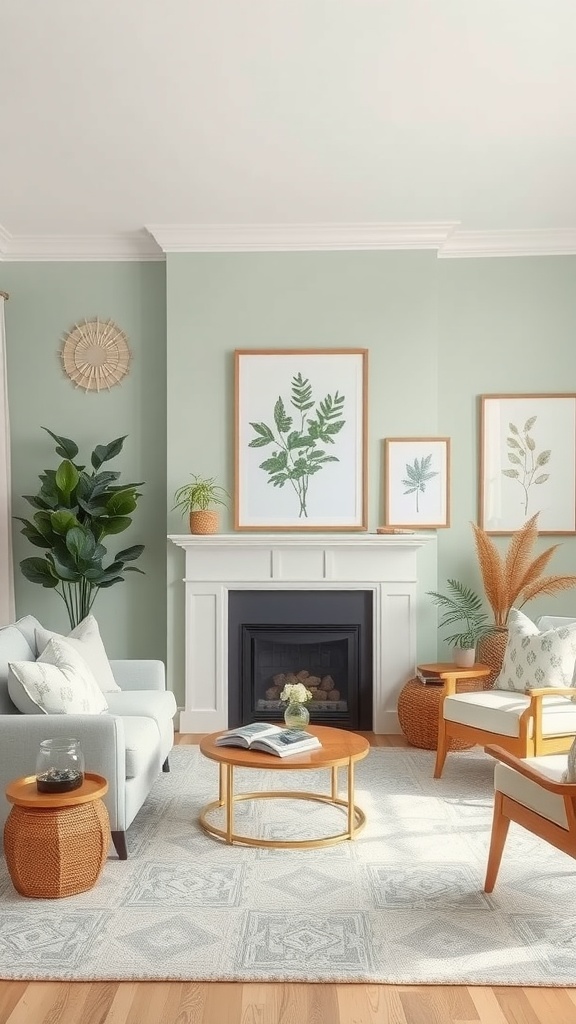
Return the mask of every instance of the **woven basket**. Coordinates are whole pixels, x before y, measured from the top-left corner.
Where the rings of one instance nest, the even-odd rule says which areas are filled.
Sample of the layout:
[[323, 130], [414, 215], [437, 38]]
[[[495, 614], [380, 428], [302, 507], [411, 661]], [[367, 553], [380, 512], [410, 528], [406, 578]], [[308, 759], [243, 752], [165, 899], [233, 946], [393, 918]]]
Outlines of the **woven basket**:
[[[400, 694], [397, 708], [400, 725], [410, 745], [429, 750], [437, 750], [438, 721], [441, 701], [444, 691], [444, 686], [431, 684], [423, 685], [417, 678], [407, 681]], [[458, 680], [458, 692], [467, 692], [479, 689], [479, 679]], [[474, 744], [451, 738], [448, 750], [461, 750], [470, 749]]]
[[35, 898], [58, 898], [77, 894], [92, 888], [101, 873], [107, 856], [110, 838], [108, 813], [102, 801], [97, 799], [89, 802], [67, 807], [41, 810], [14, 805], [6, 821], [4, 833], [4, 848], [8, 870], [15, 888], [22, 895]]
[[479, 641], [477, 654], [479, 662], [490, 667], [492, 671], [483, 681], [483, 689], [490, 689], [493, 685], [500, 672], [508, 637], [508, 631], [506, 627], [498, 627], [496, 631], [484, 637]]
[[190, 512], [189, 519], [190, 529], [190, 533], [196, 535], [208, 535], [217, 534], [219, 530], [219, 514], [218, 510], [196, 510]]

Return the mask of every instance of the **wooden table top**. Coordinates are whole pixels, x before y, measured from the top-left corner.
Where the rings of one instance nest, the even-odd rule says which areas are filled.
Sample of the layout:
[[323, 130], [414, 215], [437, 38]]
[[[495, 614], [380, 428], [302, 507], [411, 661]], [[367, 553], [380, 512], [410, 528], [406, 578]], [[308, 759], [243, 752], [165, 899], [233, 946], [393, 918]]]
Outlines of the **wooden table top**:
[[8, 783], [5, 792], [6, 797], [9, 802], [19, 806], [37, 809], [52, 809], [86, 803], [104, 796], [108, 789], [108, 783], [106, 779], [98, 774], [86, 772], [81, 786], [73, 790], [60, 793], [42, 793], [37, 790], [35, 775], [16, 779]]
[[458, 666], [453, 662], [443, 662], [441, 663], [419, 663], [417, 667], [420, 671], [437, 674], [441, 678], [446, 675], [456, 676], [461, 679], [480, 677], [484, 677], [490, 674], [492, 670], [489, 666], [481, 663], [476, 663], [472, 666], [468, 668], [463, 668]]
[[323, 747], [299, 754], [294, 754], [282, 757], [256, 750], [227, 746], [215, 746], [215, 738], [230, 730], [222, 730], [204, 737], [200, 743], [200, 750], [206, 757], [217, 762], [241, 767], [280, 770], [297, 769], [314, 769], [346, 765], [350, 760], [357, 761], [366, 757], [370, 749], [369, 742], [362, 736], [352, 731], [330, 727], [308, 725], [306, 731], [318, 737]]

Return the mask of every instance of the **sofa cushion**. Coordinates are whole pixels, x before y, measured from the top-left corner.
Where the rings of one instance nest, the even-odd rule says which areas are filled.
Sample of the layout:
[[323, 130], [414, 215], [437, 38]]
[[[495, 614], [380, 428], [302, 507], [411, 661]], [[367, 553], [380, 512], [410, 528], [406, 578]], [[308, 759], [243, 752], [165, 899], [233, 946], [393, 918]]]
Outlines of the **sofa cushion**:
[[[489, 732], [506, 736], [516, 737], [520, 735], [520, 716], [528, 708], [530, 701], [528, 696], [501, 690], [488, 690], [457, 694], [445, 698], [443, 706], [443, 715], [446, 720], [470, 726]], [[543, 697], [542, 732], [545, 737], [576, 734], [576, 705], [569, 699], [558, 696]], [[530, 738], [533, 733], [532, 721], [528, 731]]]
[[20, 631], [27, 641], [32, 651], [35, 658], [38, 656], [39, 652], [36, 646], [35, 631], [42, 628], [41, 624], [33, 615], [26, 615], [17, 620], [14, 624], [16, 628]]
[[36, 641], [38, 652], [42, 653], [50, 639], [55, 638], [65, 641], [77, 650], [87, 663], [91, 670], [101, 691], [105, 693], [121, 690], [114, 678], [112, 671], [101, 637], [97, 621], [93, 615], [88, 615], [66, 636], [55, 633], [41, 627], [36, 630]]
[[[495, 790], [500, 792], [545, 818], [567, 829], [568, 825], [563, 797], [550, 792], [505, 764], [499, 763], [495, 766], [494, 785]], [[566, 766], [566, 753], [556, 755], [545, 755], [523, 759], [524, 763], [536, 769], [548, 778], [558, 782], [562, 781], [563, 772]]]
[[68, 714], [97, 714], [107, 711], [107, 702], [88, 666], [76, 650], [64, 641], [51, 639], [37, 661], [9, 661], [8, 691], [13, 702], [23, 713]]
[[157, 723], [150, 717], [127, 716], [122, 719], [125, 740], [126, 756], [126, 778], [136, 778], [142, 773], [146, 773], [152, 755], [156, 757], [159, 746], [159, 735]]
[[13, 660], [34, 662], [35, 656], [26, 638], [16, 625], [12, 624], [0, 629], [0, 714], [13, 714], [17, 710], [9, 695], [8, 686], [9, 662]]
[[549, 687], [563, 687], [572, 685], [576, 663], [576, 622], [561, 625], [541, 632], [532, 620], [517, 609], [512, 608], [508, 622], [508, 638], [501, 670], [494, 683], [494, 689], [522, 692], [527, 688]]

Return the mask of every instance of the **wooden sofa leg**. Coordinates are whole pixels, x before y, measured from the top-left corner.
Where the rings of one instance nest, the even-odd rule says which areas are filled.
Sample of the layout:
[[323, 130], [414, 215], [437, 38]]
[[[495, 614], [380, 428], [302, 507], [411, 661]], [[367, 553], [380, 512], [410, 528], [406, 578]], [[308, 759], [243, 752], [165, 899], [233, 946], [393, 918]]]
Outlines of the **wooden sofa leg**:
[[120, 860], [128, 860], [128, 855], [127, 844], [125, 831], [111, 831], [111, 838]]
[[171, 772], [170, 771], [169, 756], [168, 758], [167, 756], [162, 766], [162, 771], [165, 773]]
[[434, 772], [434, 778], [439, 778], [441, 777], [447, 752], [448, 740], [444, 718], [440, 715], [438, 727], [437, 750], [436, 760]]
[[510, 823], [510, 819], [503, 814], [503, 795], [499, 792], [495, 792], [495, 799], [492, 830], [484, 890], [487, 894], [493, 891], [500, 865]]

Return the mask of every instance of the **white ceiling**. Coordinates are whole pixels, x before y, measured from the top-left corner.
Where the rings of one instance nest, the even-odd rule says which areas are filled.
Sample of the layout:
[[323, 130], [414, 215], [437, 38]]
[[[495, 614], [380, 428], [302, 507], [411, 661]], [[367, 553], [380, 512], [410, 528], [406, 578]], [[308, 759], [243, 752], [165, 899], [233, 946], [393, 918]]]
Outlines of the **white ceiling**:
[[0, 93], [1, 99], [0, 248], [5, 254], [48, 249], [65, 235], [90, 249], [86, 236], [146, 237], [151, 252], [159, 251], [144, 226], [186, 226], [184, 237], [204, 226], [243, 225], [278, 234], [278, 225], [317, 225], [324, 234], [334, 225], [442, 225], [443, 238], [458, 233], [526, 232], [548, 238], [576, 238], [576, 7], [571, 0], [49, 0], [0, 0]]

